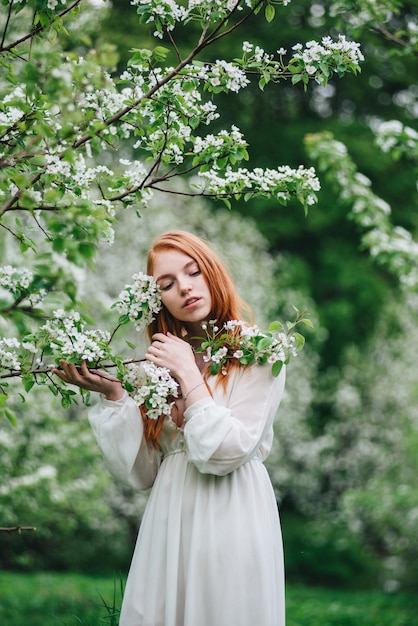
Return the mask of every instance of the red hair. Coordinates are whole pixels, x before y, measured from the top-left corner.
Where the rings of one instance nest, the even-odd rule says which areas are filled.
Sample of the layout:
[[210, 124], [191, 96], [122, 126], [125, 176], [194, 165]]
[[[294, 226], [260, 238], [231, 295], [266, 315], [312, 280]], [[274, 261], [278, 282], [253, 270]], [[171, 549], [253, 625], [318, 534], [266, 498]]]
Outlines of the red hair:
[[[156, 256], [162, 251], [173, 249], [189, 256], [197, 263], [211, 295], [212, 307], [209, 318], [217, 321], [217, 325], [220, 329], [224, 323], [230, 320], [248, 318], [252, 319], [252, 313], [250, 308], [241, 298], [227, 270], [217, 255], [204, 240], [188, 232], [180, 230], [172, 230], [161, 235], [155, 240], [148, 254], [147, 274], [152, 275], [154, 270]], [[177, 336], [182, 337], [183, 324], [169, 313], [167, 309], [163, 306], [156, 318], [148, 327], [148, 335], [150, 340], [155, 333], [160, 332], [165, 333], [169, 332]], [[164, 420], [163, 415], [156, 420], [147, 418], [142, 406], [141, 411], [144, 422], [144, 437], [157, 448], [160, 434]], [[241, 367], [237, 360], [233, 359], [227, 361], [226, 366], [227, 374], [235, 367]], [[225, 388], [227, 376], [219, 372], [217, 376], [217, 384], [221, 383]]]

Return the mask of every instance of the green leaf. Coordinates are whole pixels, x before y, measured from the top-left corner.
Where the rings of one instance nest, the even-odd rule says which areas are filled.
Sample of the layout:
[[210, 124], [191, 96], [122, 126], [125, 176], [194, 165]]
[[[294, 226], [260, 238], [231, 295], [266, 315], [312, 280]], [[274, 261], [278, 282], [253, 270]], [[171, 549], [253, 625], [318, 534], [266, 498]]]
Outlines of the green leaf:
[[271, 344], [271, 338], [267, 337], [265, 337], [258, 341], [257, 346], [259, 350], [264, 350], [268, 348]]
[[282, 323], [277, 320], [271, 322], [268, 328], [268, 331], [273, 332], [277, 331], [282, 329], [283, 327]]
[[314, 324], [313, 323], [310, 319], [304, 318], [300, 320], [300, 322], [306, 325], [311, 328], [314, 328]]
[[168, 49], [162, 46], [156, 46], [152, 53], [153, 57], [158, 61], [164, 61], [168, 55], [169, 51]]
[[272, 22], [275, 16], [275, 7], [273, 6], [274, 5], [268, 4], [265, 9], [265, 17], [268, 23]]
[[24, 388], [27, 393], [31, 390], [35, 383], [35, 380], [31, 377], [22, 377], [22, 383]]
[[6, 407], [4, 407], [3, 412], [4, 417], [15, 427], [17, 426], [17, 417], [15, 413], [13, 411]]
[[71, 398], [68, 396], [63, 396], [61, 400], [61, 404], [63, 408], [69, 408], [71, 405]]
[[292, 84], [296, 84], [303, 80], [303, 75], [301, 74], [295, 74], [294, 76], [293, 74], [291, 81], [292, 79]]
[[303, 348], [305, 344], [305, 340], [304, 336], [299, 333], [295, 332], [294, 335], [296, 342], [296, 348], [298, 351], [303, 349]]
[[92, 244], [88, 243], [81, 243], [79, 246], [79, 251], [82, 256], [87, 259], [90, 260], [94, 258], [96, 251], [96, 246]]
[[272, 375], [275, 377], [277, 377], [281, 371], [281, 370], [283, 366], [283, 362], [279, 360], [275, 362], [274, 362], [272, 366]]
[[129, 322], [130, 320], [128, 315], [124, 314], [119, 317], [118, 322], [119, 325], [123, 325]]

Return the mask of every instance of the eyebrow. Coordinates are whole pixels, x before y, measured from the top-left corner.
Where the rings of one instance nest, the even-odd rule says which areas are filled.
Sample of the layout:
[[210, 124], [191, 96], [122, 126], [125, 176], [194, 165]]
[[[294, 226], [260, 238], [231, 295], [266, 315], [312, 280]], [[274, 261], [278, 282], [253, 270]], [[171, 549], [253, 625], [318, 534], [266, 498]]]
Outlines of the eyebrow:
[[[174, 276], [173, 274], [167, 273], [169, 274], [164, 274], [158, 277], [156, 280], [157, 283], [162, 280], [165, 279], [169, 278], [173, 278]], [[185, 270], [189, 268], [191, 266], [195, 264], [199, 267], [197, 261], [193, 260], [191, 260], [184, 265], [183, 270]]]

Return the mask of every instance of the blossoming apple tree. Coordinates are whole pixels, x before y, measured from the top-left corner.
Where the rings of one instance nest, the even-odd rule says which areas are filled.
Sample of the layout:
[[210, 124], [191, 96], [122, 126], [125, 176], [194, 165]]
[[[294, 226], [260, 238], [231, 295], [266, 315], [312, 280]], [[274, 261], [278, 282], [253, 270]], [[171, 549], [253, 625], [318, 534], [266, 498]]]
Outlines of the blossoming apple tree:
[[[63, 50], [65, 35], [80, 26], [87, 3], [77, 0], [69, 4], [50, 0], [38, 2], [11, 0], [3, 3], [6, 8], [0, 50], [3, 68], [1, 112], [0, 224], [4, 236], [16, 242], [29, 264], [5, 265], [1, 270], [3, 292], [2, 311], [16, 327], [20, 336], [6, 336], [1, 340], [2, 398], [7, 399], [7, 378], [20, 376], [27, 392], [43, 377], [35, 375], [39, 349], [44, 355], [50, 337], [40, 341], [36, 331], [44, 317], [50, 315], [59, 294], [64, 294], [68, 304], [78, 305], [75, 285], [57, 258], [78, 265], [93, 261], [100, 240], [112, 241], [113, 226], [121, 211], [145, 212], [154, 193], [220, 198], [228, 204], [232, 198], [250, 198], [263, 194], [285, 204], [295, 196], [306, 209], [316, 201], [319, 182], [313, 168], [280, 166], [275, 169], [249, 168], [243, 165], [249, 161], [248, 145], [238, 127], [208, 133], [205, 129], [221, 116], [216, 104], [216, 94], [241, 91], [255, 77], [261, 90], [270, 82], [289, 81], [307, 86], [313, 81], [324, 86], [332, 76], [359, 71], [363, 56], [358, 45], [341, 34], [334, 38], [324, 36], [320, 42], [296, 42], [289, 55], [283, 48], [272, 54], [244, 40], [240, 58], [205, 60], [207, 51], [253, 18], [273, 20], [277, 11], [285, 11], [289, 0], [236, 0], [182, 3], [135, 0], [132, 4], [144, 28], [153, 27], [157, 46], [134, 50], [125, 72], [114, 78], [97, 51], [80, 54], [73, 49]], [[88, 337], [90, 352], [101, 356], [109, 337], [99, 331]], [[192, 24], [197, 33], [194, 44], [183, 47], [178, 30]], [[72, 397], [47, 376], [51, 392], [59, 391], [66, 407]], [[84, 340], [77, 343], [83, 352], [86, 338], [81, 320], [72, 318]], [[177, 192], [175, 182], [180, 177], [191, 180], [187, 189]]]

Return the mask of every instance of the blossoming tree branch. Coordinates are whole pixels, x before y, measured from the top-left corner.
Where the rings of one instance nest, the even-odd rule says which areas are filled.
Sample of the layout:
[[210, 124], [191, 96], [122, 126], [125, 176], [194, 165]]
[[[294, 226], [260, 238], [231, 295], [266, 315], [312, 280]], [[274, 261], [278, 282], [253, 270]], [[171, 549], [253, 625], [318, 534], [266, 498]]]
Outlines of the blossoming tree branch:
[[[117, 367], [117, 377], [140, 405], [146, 404], [148, 417], [157, 419], [161, 414], [170, 415], [172, 399], [178, 396], [178, 384], [171, 376], [169, 370], [140, 359], [124, 361], [122, 357], [112, 352], [111, 341], [119, 328], [130, 321], [134, 324], [137, 331], [142, 331], [154, 318], [161, 308], [160, 290], [152, 277], [140, 273], [133, 276], [134, 283], [125, 287], [114, 306], [120, 314], [117, 324], [113, 332], [86, 329], [79, 313], [56, 310], [53, 315], [39, 330], [20, 342], [15, 338], [0, 340], [0, 361], [6, 373], [0, 375], [0, 390], [4, 392], [7, 385], [6, 379], [20, 376], [27, 393], [36, 384], [46, 385], [54, 395], [60, 395], [63, 407], [68, 407], [75, 398], [76, 393], [51, 377], [53, 369], [59, 367], [61, 360], [80, 365], [83, 361], [96, 372], [100, 366], [106, 370]], [[211, 375], [223, 372], [226, 359], [234, 358], [244, 365], [259, 364], [271, 364], [273, 376], [279, 375], [283, 365], [304, 346], [304, 337], [294, 329], [299, 323], [313, 324], [297, 310], [295, 320], [284, 325], [277, 321], [272, 323], [267, 331], [262, 331], [256, 326], [250, 326], [239, 320], [230, 320], [219, 329], [214, 319], [202, 327], [201, 344], [198, 351], [204, 353], [203, 359], [208, 363]], [[105, 371], [99, 375], [108, 376]], [[86, 395], [82, 388], [79, 393]], [[142, 367], [137, 364], [142, 361]]]
[[[99, 241], [112, 242], [114, 225], [121, 210], [146, 210], [154, 192], [219, 198], [229, 205], [231, 199], [267, 196], [284, 205], [295, 196], [306, 209], [315, 202], [320, 183], [313, 168], [280, 166], [275, 169], [243, 166], [250, 160], [247, 141], [237, 126], [215, 132], [205, 131], [220, 115], [216, 101], [218, 93], [237, 93], [255, 80], [262, 91], [268, 83], [292, 82], [308, 88], [311, 81], [324, 86], [332, 77], [359, 72], [363, 56], [358, 44], [340, 34], [336, 38], [324, 37], [320, 41], [296, 42], [291, 50], [266, 51], [248, 41], [243, 41], [239, 57], [213, 60], [207, 52], [223, 39], [240, 31], [249, 19], [274, 20], [277, 12], [286, 11], [291, 0], [232, 0], [173, 2], [133, 0], [132, 5], [145, 29], [153, 28], [157, 46], [136, 50], [121, 75], [113, 78], [97, 50], [83, 56], [60, 45], [63, 37], [77, 37], [88, 2], [79, 0], [70, 3], [47, 0], [13, 2], [3, 2], [7, 9], [2, 25], [0, 52], [4, 74], [0, 113], [0, 226], [6, 236], [19, 245], [22, 253], [32, 254], [32, 267], [6, 265], [0, 269], [2, 284], [0, 311], [17, 328], [18, 336], [1, 339], [0, 366], [6, 373], [1, 395], [6, 398], [5, 378], [19, 371], [9, 349], [30, 344], [26, 337], [57, 322], [51, 302], [60, 295], [68, 309], [77, 303], [76, 284], [66, 270], [66, 262], [82, 265], [93, 261]], [[186, 46], [177, 31], [193, 25], [194, 43]], [[176, 185], [178, 177], [188, 181], [187, 188], [180, 191]], [[107, 345], [108, 335], [94, 335], [99, 345]], [[27, 391], [34, 381], [22, 376]]]

